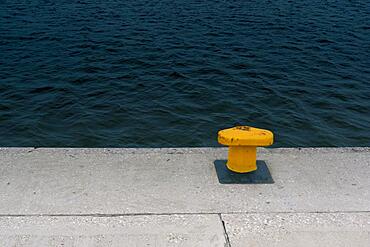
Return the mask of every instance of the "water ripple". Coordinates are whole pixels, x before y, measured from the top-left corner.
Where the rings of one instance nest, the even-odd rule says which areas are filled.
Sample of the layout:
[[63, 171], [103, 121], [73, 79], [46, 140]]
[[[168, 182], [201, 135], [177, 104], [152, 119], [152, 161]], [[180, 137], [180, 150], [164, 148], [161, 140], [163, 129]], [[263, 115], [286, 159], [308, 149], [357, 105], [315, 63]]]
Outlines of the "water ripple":
[[54, 1], [32, 0], [0, 1], [0, 146], [70, 146], [103, 147], [215, 146], [217, 130], [237, 124], [245, 124], [272, 129], [276, 135], [276, 146], [370, 146], [370, 7], [366, 1], [274, 1], [241, 0], [221, 1], [172, 1], [168, 0], [156, 1], [139, 0], [129, 1], [108, 0], [104, 1]]

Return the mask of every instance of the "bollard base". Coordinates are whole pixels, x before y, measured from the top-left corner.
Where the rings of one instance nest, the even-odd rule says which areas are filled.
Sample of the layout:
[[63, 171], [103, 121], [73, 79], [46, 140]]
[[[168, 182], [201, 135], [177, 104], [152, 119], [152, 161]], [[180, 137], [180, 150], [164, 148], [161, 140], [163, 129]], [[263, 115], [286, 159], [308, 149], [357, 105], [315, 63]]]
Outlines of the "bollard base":
[[245, 173], [237, 173], [232, 171], [228, 169], [226, 165], [227, 161], [225, 160], [216, 160], [214, 163], [219, 182], [219, 183], [224, 184], [270, 184], [274, 183], [268, 167], [264, 161], [257, 160], [257, 170], [251, 172]]

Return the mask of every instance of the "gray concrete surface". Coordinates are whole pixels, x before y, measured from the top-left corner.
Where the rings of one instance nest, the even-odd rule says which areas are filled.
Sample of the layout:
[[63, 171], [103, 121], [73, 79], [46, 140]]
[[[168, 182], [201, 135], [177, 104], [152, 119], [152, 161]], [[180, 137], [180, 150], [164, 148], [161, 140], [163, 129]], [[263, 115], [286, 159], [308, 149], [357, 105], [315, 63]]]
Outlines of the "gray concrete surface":
[[80, 217], [76, 216], [54, 217], [37, 216], [23, 217], [0, 217], [0, 246], [33, 246], [38, 247], [61, 246], [80, 246], [84, 247], [97, 246], [121, 247], [124, 246], [130, 247], [143, 246], [190, 246], [197, 247], [212, 246], [223, 247], [226, 243], [223, 227], [218, 215], [147, 215], [135, 216], [99, 217], [92, 217], [86, 216]]
[[[266, 217], [274, 214], [293, 215], [305, 213], [307, 219], [316, 217], [314, 213], [353, 214], [364, 214], [358, 217], [367, 219], [370, 208], [370, 148], [280, 149], [260, 149], [258, 159], [266, 160], [276, 184], [262, 185], [223, 185], [218, 183], [213, 163], [217, 159], [227, 159], [227, 149], [221, 148], [145, 149], [96, 149], [0, 148], [0, 229], [11, 229], [6, 222], [9, 217], [20, 232], [14, 227], [14, 236], [22, 236], [24, 227], [23, 222], [34, 222], [44, 229], [51, 225], [59, 229], [63, 229], [64, 220], [84, 220], [86, 232], [79, 235], [89, 235], [92, 217], [102, 216], [102, 222], [116, 219], [121, 216], [124, 222], [126, 217], [153, 216], [148, 222], [148, 229], [156, 228], [149, 225], [156, 225], [157, 216], [165, 215], [170, 223], [173, 214], [198, 217], [207, 216], [202, 223], [195, 223], [190, 218], [183, 221], [194, 223], [187, 228], [177, 224], [157, 234], [165, 235], [173, 229], [185, 234], [194, 233], [205, 225], [210, 225], [209, 236], [216, 232], [217, 239], [221, 239], [218, 228], [222, 226], [220, 218], [214, 222], [220, 214], [224, 218], [227, 231], [233, 232], [230, 237], [231, 246], [259, 246], [259, 241], [252, 245], [248, 241], [259, 236], [240, 229], [245, 229], [243, 222], [250, 222], [251, 213], [255, 213], [260, 217]], [[352, 236], [349, 232], [356, 232], [359, 240], [353, 243], [368, 244], [368, 227], [361, 229], [352, 224], [357, 218], [338, 218], [350, 222], [353, 227], [344, 233], [340, 231], [341, 226], [332, 221], [332, 226], [339, 230], [333, 235], [323, 235], [323, 239], [334, 239], [342, 243], [340, 239]], [[306, 227], [298, 221], [292, 224], [290, 234], [286, 234], [286, 241], [263, 246], [288, 246], [288, 242], [294, 243], [296, 236], [315, 240], [316, 234], [295, 234]], [[97, 226], [91, 228], [106, 235], [110, 228]], [[271, 236], [280, 236], [276, 227], [271, 226]], [[192, 238], [181, 246], [195, 246]], [[139, 231], [134, 228], [122, 228], [122, 232]], [[5, 234], [2, 239], [9, 242], [12, 238]], [[316, 223], [318, 232], [323, 232], [320, 223]], [[151, 246], [167, 246], [165, 242]], [[151, 233], [143, 231], [144, 236]], [[54, 236], [46, 232], [46, 236]], [[62, 234], [63, 230], [57, 230]], [[238, 221], [241, 216], [242, 222]]]
[[333, 149], [319, 151], [314, 149], [302, 150], [273, 150], [260, 153], [259, 159], [266, 160], [276, 184], [270, 185], [223, 185], [218, 183], [213, 163], [215, 159], [226, 159], [226, 149], [130, 150], [86, 149], [37, 149], [33, 150], [11, 149], [0, 149], [0, 169], [1, 197], [0, 214], [20, 215], [25, 214], [120, 214], [173, 213], [216, 213], [239, 212], [305, 212], [368, 211], [370, 203], [370, 154], [368, 150], [355, 152]]
[[269, 246], [273, 247], [277, 246], [292, 247], [324, 247], [333, 246], [337, 247], [370, 246], [370, 213], [272, 213], [268, 214], [264, 213], [254, 213], [250, 214], [228, 214], [222, 215], [231, 246], [236, 247], [264, 247]]

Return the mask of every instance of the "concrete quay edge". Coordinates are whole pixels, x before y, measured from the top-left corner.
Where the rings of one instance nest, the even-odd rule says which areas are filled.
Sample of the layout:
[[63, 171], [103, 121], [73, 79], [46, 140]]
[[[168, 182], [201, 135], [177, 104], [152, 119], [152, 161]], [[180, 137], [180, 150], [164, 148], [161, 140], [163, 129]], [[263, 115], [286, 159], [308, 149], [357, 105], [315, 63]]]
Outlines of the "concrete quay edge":
[[218, 183], [213, 163], [217, 159], [227, 159], [227, 148], [163, 148], [159, 149], [117, 148], [0, 148], [0, 246], [52, 246], [56, 245], [73, 246], [90, 246], [98, 244], [102, 246], [310, 246], [370, 246], [370, 147], [346, 148], [295, 148], [259, 149], [258, 159], [266, 161], [276, 183], [270, 185], [223, 185]]

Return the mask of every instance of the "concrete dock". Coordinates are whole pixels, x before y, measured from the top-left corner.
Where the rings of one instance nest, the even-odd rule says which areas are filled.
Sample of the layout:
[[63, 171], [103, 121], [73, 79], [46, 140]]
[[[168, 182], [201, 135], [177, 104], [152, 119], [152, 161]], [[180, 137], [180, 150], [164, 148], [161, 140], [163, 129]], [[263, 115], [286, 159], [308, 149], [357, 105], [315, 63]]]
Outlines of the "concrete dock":
[[213, 161], [227, 158], [227, 148], [129, 149], [5, 148], [0, 148], [0, 246], [192, 246], [268, 247], [273, 246], [324, 246], [370, 246], [370, 148], [339, 148], [259, 149], [258, 159], [266, 162], [274, 180], [274, 184], [227, 185], [219, 183]]

